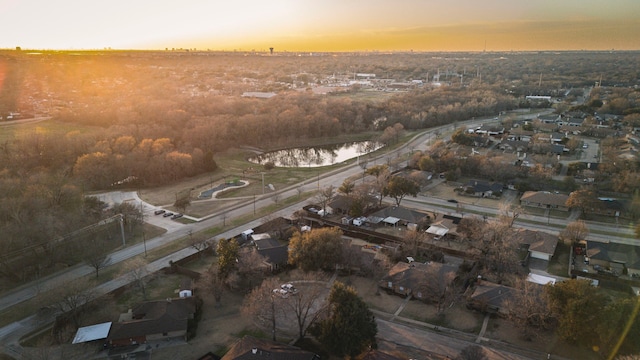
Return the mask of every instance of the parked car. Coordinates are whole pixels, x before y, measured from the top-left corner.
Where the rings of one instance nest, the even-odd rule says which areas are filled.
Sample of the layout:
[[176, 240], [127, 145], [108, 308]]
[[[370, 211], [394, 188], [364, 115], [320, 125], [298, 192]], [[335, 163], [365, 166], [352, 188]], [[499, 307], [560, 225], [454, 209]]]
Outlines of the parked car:
[[174, 214], [172, 217], [171, 215], [171, 219], [177, 219], [183, 216], [183, 214], [179, 213]]
[[281, 286], [281, 290], [284, 290], [289, 293], [294, 294], [298, 292], [299, 291], [295, 288], [293, 284], [288, 283], [286, 284], [282, 284]]
[[173, 213], [169, 212], [165, 212], [163, 215], [163, 217], [168, 217], [173, 216]]
[[287, 298], [289, 295], [288, 291], [283, 289], [274, 289], [273, 292], [274, 294], [282, 297], [283, 298]]
[[447, 201], [451, 203], [458, 203], [458, 201], [454, 199], [448, 199]]
[[165, 213], [165, 210], [161, 209], [160, 210], [156, 210], [154, 213], [155, 215], [159, 215]]

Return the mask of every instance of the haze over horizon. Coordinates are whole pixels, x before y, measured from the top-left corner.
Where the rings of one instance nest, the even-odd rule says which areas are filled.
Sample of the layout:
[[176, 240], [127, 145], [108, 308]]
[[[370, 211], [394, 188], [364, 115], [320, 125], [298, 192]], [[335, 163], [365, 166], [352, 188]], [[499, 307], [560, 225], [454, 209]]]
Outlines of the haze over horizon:
[[0, 0], [0, 48], [13, 48], [51, 50], [97, 49], [152, 50], [179, 48], [205, 50], [245, 50], [268, 51], [269, 46], [278, 51], [484, 51], [587, 50], [640, 50], [640, 0], [565, 0], [561, 2], [546, 0], [533, 1], [491, 0], [479, 2], [472, 0], [437, 1], [433, 0], [372, 0], [365, 2], [350, 0], [276, 0], [269, 1], [243, 0], [222, 3], [204, 0], [185, 0], [179, 3], [163, 0], [112, 1], [99, 3], [74, 0], [45, 1], [41, 0]]

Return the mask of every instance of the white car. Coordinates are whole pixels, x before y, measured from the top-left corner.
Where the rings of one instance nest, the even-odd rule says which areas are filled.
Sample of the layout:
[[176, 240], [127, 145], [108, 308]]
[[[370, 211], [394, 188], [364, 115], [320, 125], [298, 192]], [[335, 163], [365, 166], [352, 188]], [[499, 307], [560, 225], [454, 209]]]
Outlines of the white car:
[[283, 289], [274, 289], [273, 292], [274, 294], [279, 296], [283, 298], [287, 298], [289, 296], [289, 292], [287, 290]]
[[293, 284], [288, 283], [286, 284], [281, 285], [281, 290], [283, 290], [287, 292], [287, 293], [291, 293], [293, 294], [297, 293], [298, 290], [293, 286]]

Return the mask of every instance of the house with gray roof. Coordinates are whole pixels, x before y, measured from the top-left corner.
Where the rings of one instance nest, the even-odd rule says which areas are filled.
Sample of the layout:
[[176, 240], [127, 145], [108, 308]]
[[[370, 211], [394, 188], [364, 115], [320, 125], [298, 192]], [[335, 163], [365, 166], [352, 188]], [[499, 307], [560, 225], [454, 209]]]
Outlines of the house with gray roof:
[[393, 266], [389, 271], [378, 283], [379, 287], [402, 296], [412, 296], [420, 300], [425, 301], [429, 299], [429, 295], [435, 291], [441, 291], [443, 287], [450, 286], [456, 277], [457, 267], [455, 266], [435, 262], [421, 263], [415, 261], [410, 263], [400, 262]]
[[183, 298], [171, 298], [164, 300], [145, 302], [136, 306], [129, 314], [131, 318], [121, 317], [125, 321], [120, 321], [112, 324], [107, 340], [108, 344], [113, 347], [136, 345], [146, 343], [151, 340], [155, 340], [177, 338], [187, 339], [187, 335], [189, 320], [193, 318], [197, 308], [197, 299], [194, 297], [187, 297]]
[[610, 269], [618, 274], [622, 274], [625, 268], [629, 275], [635, 274], [640, 276], [640, 247], [628, 244], [614, 243], [606, 243], [586, 240], [586, 255], [589, 260], [589, 264], [592, 266], [598, 265], [606, 269]]

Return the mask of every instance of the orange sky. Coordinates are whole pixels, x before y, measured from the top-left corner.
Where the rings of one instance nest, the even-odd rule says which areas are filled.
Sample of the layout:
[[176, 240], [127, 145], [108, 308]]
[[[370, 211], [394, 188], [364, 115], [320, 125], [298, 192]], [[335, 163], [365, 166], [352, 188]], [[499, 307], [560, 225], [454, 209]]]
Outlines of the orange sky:
[[0, 0], [0, 48], [49, 49], [144, 49], [189, 48], [220, 50], [264, 50], [273, 47], [278, 51], [468, 51], [494, 51], [525, 50], [640, 50], [640, 1], [636, 0], [481, 0], [272, 0], [268, 1], [246, 0], [225, 1], [215, 0], [113, 0], [106, 2], [79, 0]]

